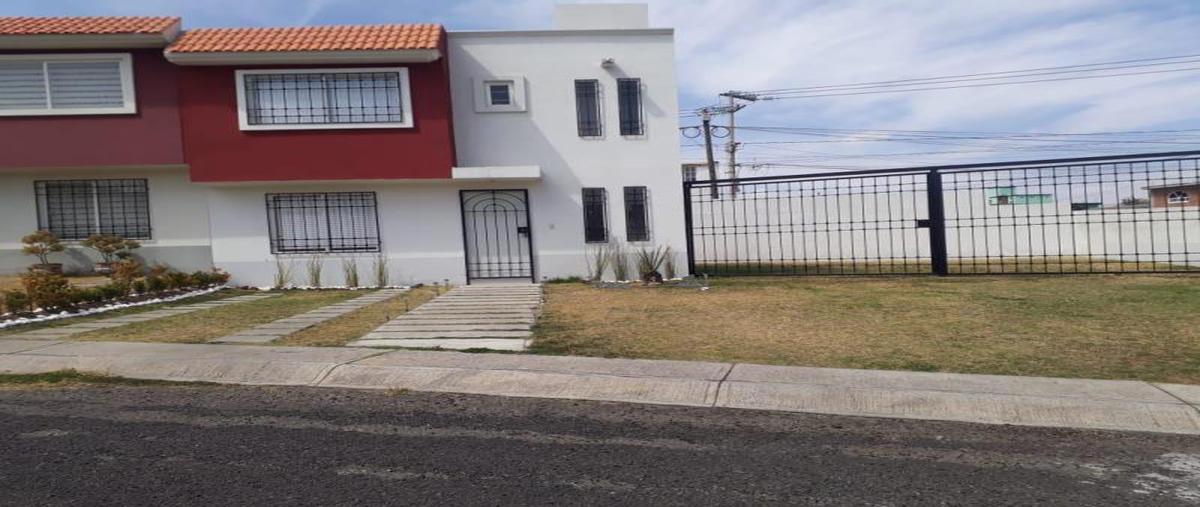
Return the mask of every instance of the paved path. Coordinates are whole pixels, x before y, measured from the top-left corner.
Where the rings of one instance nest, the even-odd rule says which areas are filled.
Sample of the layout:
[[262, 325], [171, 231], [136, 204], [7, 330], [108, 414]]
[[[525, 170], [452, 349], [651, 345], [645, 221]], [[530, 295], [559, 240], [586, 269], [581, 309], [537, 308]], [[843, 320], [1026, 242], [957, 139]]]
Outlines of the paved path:
[[525, 350], [532, 335], [531, 328], [542, 305], [542, 294], [540, 285], [526, 284], [488, 284], [457, 287], [409, 312], [396, 318], [347, 346], [360, 347], [435, 348], [462, 350], [467, 349], [485, 349], [515, 351]]
[[729, 408], [1038, 426], [1148, 431], [1200, 435], [1200, 386], [1121, 381], [787, 367], [738, 364], [499, 354], [473, 354], [443, 351], [384, 351], [361, 348], [313, 347], [269, 347], [236, 345], [21, 341], [0, 340], [0, 373], [35, 373], [72, 369], [136, 378], [227, 383], [407, 390]]
[[212, 343], [268, 343], [272, 341], [355, 311], [367, 306], [390, 299], [407, 291], [407, 289], [383, 289], [360, 297], [326, 306], [307, 312], [280, 319], [270, 322], [226, 336], [211, 340]]
[[134, 323], [143, 322], [240, 303], [254, 301], [279, 296], [274, 294], [253, 294], [177, 306], [171, 306], [155, 310], [109, 318], [54, 327], [43, 328], [31, 331], [6, 336], [2, 339], [35, 340], [56, 340], [100, 329], [106, 329], [118, 327]]
[[1, 505], [157, 505], [642, 505], [665, 506], [750, 505], [976, 505], [1184, 506], [1200, 497], [1200, 439], [1192, 436], [996, 426], [717, 409], [389, 391], [360, 391], [293, 387], [105, 386], [0, 390]]

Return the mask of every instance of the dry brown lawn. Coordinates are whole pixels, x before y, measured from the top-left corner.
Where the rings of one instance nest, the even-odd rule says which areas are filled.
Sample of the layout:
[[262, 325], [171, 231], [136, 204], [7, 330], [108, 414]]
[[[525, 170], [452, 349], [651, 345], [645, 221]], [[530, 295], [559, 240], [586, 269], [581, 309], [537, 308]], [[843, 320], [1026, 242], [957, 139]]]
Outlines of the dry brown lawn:
[[301, 346], [341, 346], [368, 333], [388, 321], [416, 307], [433, 298], [435, 294], [433, 289], [426, 287], [412, 290], [385, 301], [374, 304], [275, 341], [272, 345]]
[[361, 291], [327, 290], [323, 291], [289, 291], [277, 297], [242, 303], [118, 327], [88, 332], [71, 338], [80, 340], [164, 342], [169, 343], [201, 343], [258, 325], [304, 312], [366, 294]]
[[1200, 277], [1189, 275], [1078, 275], [1074, 276], [876, 277], [830, 277], [715, 280], [710, 290], [670, 288], [600, 289], [581, 284], [549, 284], [546, 308], [536, 330], [534, 352], [619, 357], [726, 361], [790, 365], [1144, 380], [1200, 384]]

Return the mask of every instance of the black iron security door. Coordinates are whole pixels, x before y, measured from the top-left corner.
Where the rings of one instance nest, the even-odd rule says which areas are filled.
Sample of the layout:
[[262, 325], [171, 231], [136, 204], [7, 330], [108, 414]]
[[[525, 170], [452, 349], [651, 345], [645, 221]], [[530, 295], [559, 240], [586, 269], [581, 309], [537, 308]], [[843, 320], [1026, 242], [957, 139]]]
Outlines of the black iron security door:
[[464, 190], [460, 192], [467, 277], [469, 281], [483, 279], [501, 279], [520, 278], [534, 280], [534, 270], [527, 190]]

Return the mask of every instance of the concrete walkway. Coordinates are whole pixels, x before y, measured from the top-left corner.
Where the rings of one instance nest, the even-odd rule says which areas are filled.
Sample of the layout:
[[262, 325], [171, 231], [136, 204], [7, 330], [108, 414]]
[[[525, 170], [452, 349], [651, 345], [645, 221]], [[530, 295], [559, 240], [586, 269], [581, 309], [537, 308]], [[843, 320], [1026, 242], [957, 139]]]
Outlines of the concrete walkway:
[[95, 330], [119, 327], [133, 323], [144, 322], [240, 303], [254, 301], [277, 296], [280, 294], [251, 294], [229, 298], [175, 306], [171, 306], [155, 310], [98, 320], [84, 322], [55, 327], [49, 327], [6, 336], [1, 339], [34, 340], [54, 340], [61, 339]]
[[0, 373], [43, 373], [67, 368], [134, 378], [243, 384], [293, 385], [369, 389], [401, 389], [493, 395], [611, 401], [985, 423], [1200, 434], [1200, 386], [1118, 381], [766, 366], [739, 364], [421, 351], [385, 351], [356, 348], [322, 348], [98, 342], [0, 341]]
[[326, 306], [307, 312], [280, 319], [253, 327], [228, 336], [220, 337], [209, 342], [215, 343], [253, 343], [264, 344], [317, 325], [376, 303], [382, 302], [397, 296], [409, 289], [383, 289], [360, 297]]
[[462, 350], [467, 349], [485, 349], [515, 351], [525, 350], [532, 335], [531, 329], [542, 303], [541, 286], [533, 284], [510, 284], [504, 283], [457, 287], [409, 312], [396, 318], [348, 345], [354, 347], [435, 348]]

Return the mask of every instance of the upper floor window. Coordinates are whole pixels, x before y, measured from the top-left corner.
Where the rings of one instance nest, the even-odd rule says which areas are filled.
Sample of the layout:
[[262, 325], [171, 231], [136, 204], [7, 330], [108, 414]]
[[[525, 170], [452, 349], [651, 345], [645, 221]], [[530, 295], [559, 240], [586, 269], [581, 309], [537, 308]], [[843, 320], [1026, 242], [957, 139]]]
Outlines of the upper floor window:
[[507, 106], [512, 104], [512, 82], [492, 82], [487, 84], [489, 104], [493, 106]]
[[526, 110], [525, 79], [521, 76], [488, 76], [484, 78], [476, 78], [473, 83], [475, 91], [474, 106], [477, 113], [505, 113], [522, 112]]
[[1168, 204], [1184, 204], [1190, 202], [1190, 197], [1188, 193], [1184, 191], [1180, 190], [1181, 191], [1174, 191], [1169, 194], [1167, 198]]
[[39, 229], [50, 231], [60, 238], [68, 240], [82, 240], [94, 234], [116, 235], [130, 239], [151, 239], [147, 179], [105, 179], [100, 180], [57, 180], [35, 181], [35, 188]]
[[644, 127], [642, 113], [641, 80], [634, 78], [621, 78], [617, 80], [620, 133], [624, 136], [637, 136], [644, 135]]
[[0, 56], [0, 116], [82, 115], [127, 114], [136, 113], [132, 60], [130, 54], [86, 54], [14, 55]]
[[237, 91], [240, 126], [242, 130], [332, 129], [349, 128], [412, 128], [411, 101], [407, 68], [353, 68], [337, 69], [237, 70]]
[[577, 128], [579, 137], [599, 137], [603, 136], [601, 102], [599, 80], [575, 80], [575, 93], [577, 113]]

